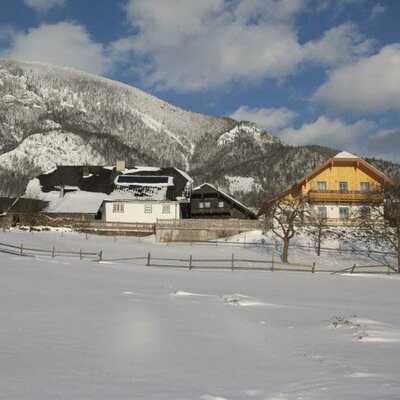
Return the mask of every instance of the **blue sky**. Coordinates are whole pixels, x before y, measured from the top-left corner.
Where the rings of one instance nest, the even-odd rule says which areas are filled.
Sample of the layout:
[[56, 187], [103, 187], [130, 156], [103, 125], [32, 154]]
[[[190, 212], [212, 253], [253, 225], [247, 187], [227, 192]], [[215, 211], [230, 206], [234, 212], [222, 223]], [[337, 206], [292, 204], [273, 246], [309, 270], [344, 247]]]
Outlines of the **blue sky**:
[[0, 57], [62, 64], [121, 81], [140, 88], [180, 107], [205, 114], [230, 115], [237, 119], [253, 120], [291, 145], [320, 144], [365, 155], [400, 161], [400, 30], [398, 22], [400, 17], [400, 1], [388, 0], [153, 0], [0, 0], [2, 7], [0, 18]]

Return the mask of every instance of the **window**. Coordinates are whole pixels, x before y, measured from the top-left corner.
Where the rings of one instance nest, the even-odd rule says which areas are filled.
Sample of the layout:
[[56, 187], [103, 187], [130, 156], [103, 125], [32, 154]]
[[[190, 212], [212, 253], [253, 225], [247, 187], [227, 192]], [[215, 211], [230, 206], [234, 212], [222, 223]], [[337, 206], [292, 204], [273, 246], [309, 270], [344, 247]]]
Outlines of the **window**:
[[369, 219], [371, 214], [371, 211], [369, 207], [362, 207], [360, 210], [360, 215], [362, 219]]
[[170, 205], [168, 204], [166, 204], [162, 206], [162, 213], [165, 214], [170, 214]]
[[199, 208], [202, 208], [200, 209], [204, 208], [204, 202], [199, 202]]
[[218, 207], [220, 208], [224, 208], [225, 204], [223, 201], [219, 201], [218, 203]]
[[324, 181], [318, 181], [317, 184], [317, 190], [320, 191], [325, 191], [326, 189], [326, 182]]
[[209, 202], [205, 202], [204, 204], [204, 208], [211, 208], [211, 202], [207, 201]]
[[348, 191], [348, 183], [346, 182], [339, 182], [339, 190], [342, 191]]
[[152, 213], [152, 204], [145, 204], [144, 207], [144, 212], [147, 213]]
[[325, 207], [318, 207], [317, 212], [318, 217], [322, 219], [326, 219], [327, 217], [327, 208]]
[[124, 213], [124, 204], [122, 203], [113, 203], [113, 213]]
[[349, 217], [349, 208], [347, 207], [339, 207], [339, 218], [344, 219], [348, 219]]
[[360, 190], [363, 192], [369, 192], [370, 190], [370, 183], [368, 182], [360, 182]]

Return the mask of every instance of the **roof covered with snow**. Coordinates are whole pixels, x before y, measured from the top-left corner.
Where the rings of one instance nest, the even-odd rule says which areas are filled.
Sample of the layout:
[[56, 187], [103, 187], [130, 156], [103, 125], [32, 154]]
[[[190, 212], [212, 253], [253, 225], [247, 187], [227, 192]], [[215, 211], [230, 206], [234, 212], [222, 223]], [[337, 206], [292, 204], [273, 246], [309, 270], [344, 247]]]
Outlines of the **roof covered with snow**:
[[[92, 166], [85, 165], [83, 166], [60, 166], [41, 175], [36, 179], [31, 181], [27, 189], [27, 196], [34, 194], [36, 198], [49, 202], [46, 212], [59, 213], [96, 213], [102, 201], [106, 199], [110, 200], [173, 200], [187, 198], [190, 192], [192, 180], [186, 173], [175, 168], [169, 167], [164, 168], [143, 166], [127, 168], [121, 172], [114, 167]], [[64, 189], [64, 197], [60, 196], [60, 191]]]
[[345, 159], [352, 158], [358, 159], [359, 157], [353, 154], [346, 151], [342, 151], [335, 155], [333, 158], [337, 159], [342, 158], [347, 158]]

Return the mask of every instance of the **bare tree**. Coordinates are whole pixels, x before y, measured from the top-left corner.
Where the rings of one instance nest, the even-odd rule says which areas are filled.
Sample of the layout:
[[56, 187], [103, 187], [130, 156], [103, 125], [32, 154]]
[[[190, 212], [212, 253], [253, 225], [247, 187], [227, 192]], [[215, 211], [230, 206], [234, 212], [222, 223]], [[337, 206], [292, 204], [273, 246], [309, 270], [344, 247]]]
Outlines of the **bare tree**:
[[327, 228], [328, 224], [327, 223], [327, 217], [326, 213], [321, 212], [318, 208], [314, 207], [308, 200], [307, 205], [307, 211], [305, 212], [305, 216], [310, 227], [310, 234], [315, 238], [317, 256], [320, 256], [321, 252], [321, 247], [323, 240], [328, 236]]
[[288, 263], [289, 249], [290, 240], [294, 237], [298, 226], [303, 222], [303, 214], [305, 202], [302, 200], [290, 198], [289, 196], [272, 202], [267, 207], [266, 212], [266, 216], [272, 219], [273, 223], [272, 232], [283, 241], [282, 260], [284, 263]]
[[374, 236], [375, 241], [384, 242], [388, 244], [395, 250], [397, 261], [397, 272], [400, 272], [400, 183], [398, 183], [394, 186], [384, 187], [374, 193], [373, 200], [369, 205], [370, 211], [367, 215], [360, 215], [361, 226], [371, 232]]

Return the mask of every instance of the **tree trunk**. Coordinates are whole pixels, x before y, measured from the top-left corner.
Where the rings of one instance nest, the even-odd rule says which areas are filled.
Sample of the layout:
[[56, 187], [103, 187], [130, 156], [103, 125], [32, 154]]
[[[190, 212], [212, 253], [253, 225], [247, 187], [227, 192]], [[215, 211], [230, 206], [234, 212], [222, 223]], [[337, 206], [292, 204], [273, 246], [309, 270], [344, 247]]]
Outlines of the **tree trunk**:
[[283, 242], [282, 260], [284, 263], [288, 263], [288, 259], [289, 245], [289, 240], [288, 238], [284, 238], [283, 240], [284, 244]]
[[320, 256], [321, 250], [321, 237], [322, 235], [321, 228], [319, 228], [318, 236], [317, 249], [317, 256]]

